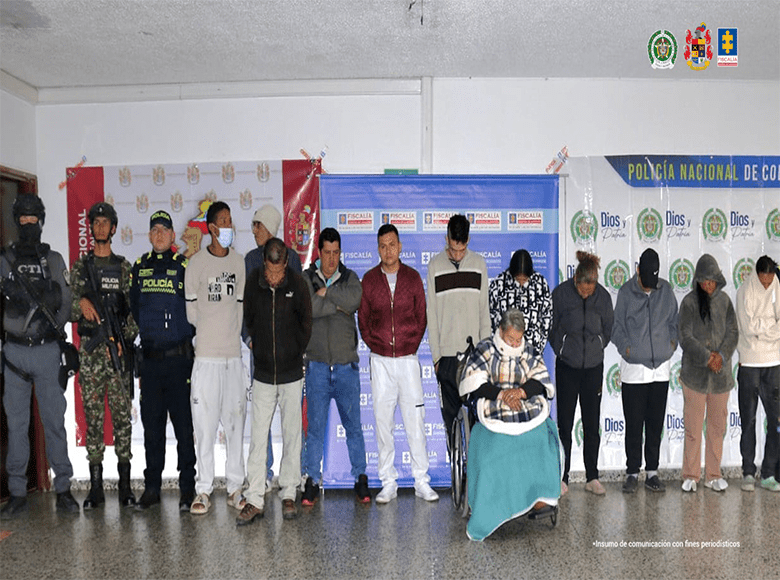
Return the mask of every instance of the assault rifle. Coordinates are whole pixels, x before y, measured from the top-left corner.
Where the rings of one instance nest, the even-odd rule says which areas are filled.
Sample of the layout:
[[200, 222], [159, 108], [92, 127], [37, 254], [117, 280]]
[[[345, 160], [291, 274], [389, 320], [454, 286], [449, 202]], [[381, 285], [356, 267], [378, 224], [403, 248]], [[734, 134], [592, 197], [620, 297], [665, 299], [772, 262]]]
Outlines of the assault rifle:
[[[97, 280], [97, 275], [93, 261], [88, 258], [85, 262], [87, 277], [91, 291], [84, 296], [91, 301], [100, 319], [96, 332], [87, 341], [84, 346], [85, 352], [92, 353], [98, 345], [105, 343], [107, 345], [114, 369], [122, 375], [132, 370], [132, 347], [128, 348], [122, 331], [123, 327], [120, 321], [115, 305], [106, 305], [106, 298], [100, 291]], [[119, 351], [121, 347], [121, 357]]]

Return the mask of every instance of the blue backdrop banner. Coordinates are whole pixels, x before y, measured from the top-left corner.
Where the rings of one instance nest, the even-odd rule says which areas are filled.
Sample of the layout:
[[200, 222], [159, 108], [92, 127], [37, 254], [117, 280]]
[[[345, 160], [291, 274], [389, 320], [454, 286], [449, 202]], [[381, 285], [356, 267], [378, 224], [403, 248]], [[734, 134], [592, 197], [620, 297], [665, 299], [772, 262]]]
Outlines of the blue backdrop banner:
[[[398, 228], [403, 248], [401, 260], [418, 271], [425, 284], [428, 263], [434, 255], [444, 250], [447, 222], [452, 214], [465, 214], [471, 223], [469, 248], [485, 257], [491, 280], [507, 268], [513, 251], [526, 248], [533, 258], [535, 269], [545, 276], [552, 290], [558, 282], [558, 176], [400, 176], [386, 175], [346, 176], [322, 175], [320, 184], [321, 204], [321, 226], [337, 228], [342, 236], [342, 262], [360, 276], [379, 263], [376, 233], [381, 224], [392, 223]], [[425, 422], [432, 487], [446, 487], [451, 484], [446, 448], [446, 434], [439, 407], [438, 389], [426, 333], [418, 352], [420, 361], [425, 399]], [[330, 415], [324, 455], [323, 483], [325, 487], [350, 487], [354, 484], [347, 452], [346, 441], [335, 404], [331, 403]], [[369, 351], [362, 339], [359, 344], [361, 384], [361, 418], [367, 453], [367, 471], [372, 488], [381, 486], [377, 475], [377, 451], [369, 369]], [[395, 460], [400, 486], [412, 487], [411, 463], [400, 411], [396, 408]], [[554, 367], [549, 345], [544, 356], [552, 373]]]

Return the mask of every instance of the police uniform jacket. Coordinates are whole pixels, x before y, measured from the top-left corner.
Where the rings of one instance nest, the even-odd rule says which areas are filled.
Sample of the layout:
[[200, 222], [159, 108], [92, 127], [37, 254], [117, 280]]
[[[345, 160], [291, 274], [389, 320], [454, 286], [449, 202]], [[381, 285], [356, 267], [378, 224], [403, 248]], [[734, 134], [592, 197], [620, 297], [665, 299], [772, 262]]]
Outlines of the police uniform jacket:
[[184, 289], [184, 280], [188, 259], [170, 249], [162, 253], [151, 250], [137, 259], [131, 271], [130, 300], [133, 317], [138, 323], [143, 349], [166, 350], [191, 340], [195, 330], [187, 319]]

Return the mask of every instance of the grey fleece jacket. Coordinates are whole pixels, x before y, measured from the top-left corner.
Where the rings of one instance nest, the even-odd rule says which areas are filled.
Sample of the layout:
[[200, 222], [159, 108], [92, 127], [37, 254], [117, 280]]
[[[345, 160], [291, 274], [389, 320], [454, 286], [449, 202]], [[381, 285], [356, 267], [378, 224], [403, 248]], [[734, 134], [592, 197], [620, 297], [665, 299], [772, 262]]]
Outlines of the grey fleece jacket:
[[672, 286], [665, 280], [659, 279], [657, 288], [648, 294], [639, 286], [638, 277], [636, 274], [619, 289], [614, 314], [614, 322], [611, 340], [615, 345], [620, 355], [627, 363], [643, 365], [653, 370], [670, 359], [677, 347], [677, 329], [678, 309]]
[[[683, 352], [680, 379], [685, 386], [697, 392], [717, 394], [729, 391], [733, 386], [732, 359], [738, 340], [738, 326], [735, 311], [730, 298], [723, 290], [726, 281], [714, 257], [705, 253], [697, 262], [693, 283], [693, 290], [684, 297], [680, 307], [678, 327], [681, 348]], [[702, 320], [699, 310], [699, 299], [695, 286], [706, 280], [715, 280], [717, 287], [710, 297], [710, 316]], [[719, 352], [723, 358], [723, 367], [720, 373], [713, 373], [707, 366], [711, 352]]]
[[324, 298], [315, 293], [321, 288], [326, 287], [326, 282], [316, 264], [312, 264], [303, 274], [311, 295], [313, 324], [311, 337], [306, 352], [308, 359], [330, 365], [358, 362], [359, 358], [357, 351], [358, 341], [358, 334], [355, 315], [360, 305], [362, 296], [362, 287], [359, 279], [353, 271], [339, 263], [337, 272], [331, 279], [336, 278], [328, 287]]

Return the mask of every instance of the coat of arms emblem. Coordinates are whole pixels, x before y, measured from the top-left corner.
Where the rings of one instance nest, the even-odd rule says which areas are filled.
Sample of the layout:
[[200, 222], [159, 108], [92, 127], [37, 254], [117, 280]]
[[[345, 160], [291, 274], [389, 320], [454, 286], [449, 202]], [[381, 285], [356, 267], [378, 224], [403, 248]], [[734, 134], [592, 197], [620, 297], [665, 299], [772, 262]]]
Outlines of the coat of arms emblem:
[[686, 46], [684, 54], [685, 59], [689, 67], [693, 70], [704, 70], [708, 67], [713, 56], [713, 52], [711, 44], [711, 32], [707, 29], [706, 25], [703, 21], [700, 26], [692, 33], [689, 28], [686, 32]]
[[257, 165], [257, 177], [260, 182], [267, 182], [270, 177], [270, 170], [268, 162], [263, 162]]
[[147, 213], [149, 206], [149, 199], [146, 194], [142, 193], [142, 194], [138, 195], [136, 199], [136, 208], [139, 213]]
[[119, 170], [118, 176], [119, 180], [121, 186], [126, 187], [131, 186], [131, 170], [126, 166]]
[[171, 195], [170, 203], [172, 211], [176, 212], [180, 212], [183, 207], [183, 197], [180, 191], [177, 190], [174, 194]]
[[153, 181], [155, 185], [160, 186], [164, 185], [165, 181], [165, 170], [163, 166], [159, 165], [153, 169]]
[[196, 185], [199, 181], [199, 169], [197, 164], [193, 164], [187, 167], [187, 176], [188, 182], [192, 185]]
[[245, 210], [249, 209], [252, 205], [252, 196], [251, 192], [248, 188], [242, 191], [241, 191], [239, 195], [239, 199], [240, 207]]
[[234, 167], [231, 163], [227, 163], [222, 166], [222, 178], [224, 183], [228, 184], [233, 182], [235, 177], [235, 171]]

